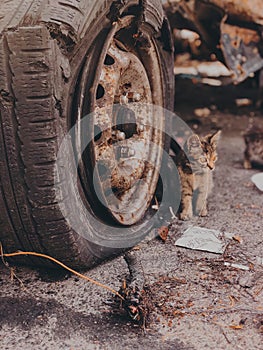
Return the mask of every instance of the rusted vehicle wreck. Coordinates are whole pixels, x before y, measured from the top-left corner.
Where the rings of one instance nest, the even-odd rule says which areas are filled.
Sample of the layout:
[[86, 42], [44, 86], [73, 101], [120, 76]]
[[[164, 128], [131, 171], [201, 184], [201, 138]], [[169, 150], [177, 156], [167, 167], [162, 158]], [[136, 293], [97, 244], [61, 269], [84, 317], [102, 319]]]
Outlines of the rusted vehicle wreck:
[[233, 82], [238, 83], [244, 80], [263, 67], [263, 45], [262, 36], [263, 14], [263, 6], [261, 0], [253, 0], [249, 1], [241, 0], [172, 0], [170, 1], [163, 1], [164, 6], [172, 27], [182, 29], [189, 29], [197, 32], [212, 52], [216, 54], [217, 58], [224, 63], [232, 72], [232, 78]]

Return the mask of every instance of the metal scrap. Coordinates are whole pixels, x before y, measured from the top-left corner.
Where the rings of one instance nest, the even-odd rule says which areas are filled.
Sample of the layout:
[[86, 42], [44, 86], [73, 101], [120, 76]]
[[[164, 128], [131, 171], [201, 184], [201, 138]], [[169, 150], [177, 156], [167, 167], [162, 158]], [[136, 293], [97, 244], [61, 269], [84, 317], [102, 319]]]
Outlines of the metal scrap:
[[232, 70], [233, 74], [233, 78], [235, 82], [240, 82], [247, 78], [253, 73], [263, 67], [263, 59], [259, 50], [259, 43], [261, 39], [257, 31], [251, 29], [238, 27], [238, 26], [228, 24], [223, 21], [221, 24], [221, 37], [220, 41], [222, 53], [223, 53], [226, 65]]
[[199, 34], [202, 41], [208, 47], [211, 54], [216, 55], [219, 60], [225, 63], [227, 67], [231, 70], [233, 82], [238, 83], [252, 75], [263, 67], [262, 46], [263, 9], [261, 0], [242, 1], [238, 0], [172, 0], [168, 1], [163, 1], [165, 10], [170, 22], [172, 28], [193, 30]]

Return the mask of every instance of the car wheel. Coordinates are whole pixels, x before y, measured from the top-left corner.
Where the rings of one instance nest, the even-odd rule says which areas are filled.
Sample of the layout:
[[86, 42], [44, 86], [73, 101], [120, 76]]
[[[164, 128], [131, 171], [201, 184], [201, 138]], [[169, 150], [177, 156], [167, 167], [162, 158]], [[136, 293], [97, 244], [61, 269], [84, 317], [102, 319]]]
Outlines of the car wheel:
[[[0, 23], [0, 113], [1, 123], [0, 144], [1, 150], [0, 169], [1, 183], [0, 206], [0, 239], [6, 251], [25, 250], [45, 253], [75, 267], [89, 267], [137, 242], [132, 239], [124, 246], [109, 244], [105, 240], [91, 239], [95, 236], [101, 237], [105, 226], [109, 227], [114, 237], [114, 227], [124, 227], [130, 230], [130, 237], [143, 237], [153, 224], [147, 219], [147, 213], [156, 189], [162, 160], [160, 149], [168, 145], [164, 133], [154, 131], [159, 129], [164, 130], [165, 114], [158, 119], [146, 116], [141, 106], [156, 105], [169, 109], [173, 107], [173, 64], [169, 30], [160, 1], [80, 1], [75, 4], [53, 1], [47, 8], [34, 1], [22, 1], [23, 7], [15, 1], [7, 8], [1, 4], [2, 17]], [[77, 187], [67, 193], [67, 177], [58, 174], [57, 156], [65, 136], [72, 130], [73, 149], [79, 158], [77, 170]], [[71, 219], [75, 215], [84, 234], [79, 234]], [[21, 259], [20, 263], [49, 264], [44, 261]], [[133, 156], [140, 148], [145, 161], [139, 160]], [[80, 214], [84, 206], [91, 217]], [[85, 146], [83, 138], [85, 134], [91, 141]], [[141, 179], [145, 181], [139, 186], [133, 185]], [[118, 205], [114, 205], [114, 198], [118, 199]], [[154, 142], [158, 147], [151, 147]]]

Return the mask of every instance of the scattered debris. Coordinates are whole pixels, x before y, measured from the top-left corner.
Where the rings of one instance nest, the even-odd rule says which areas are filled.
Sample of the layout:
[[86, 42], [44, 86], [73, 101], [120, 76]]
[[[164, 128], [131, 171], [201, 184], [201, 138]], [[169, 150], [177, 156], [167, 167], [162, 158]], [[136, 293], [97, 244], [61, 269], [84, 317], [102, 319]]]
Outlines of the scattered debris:
[[239, 98], [235, 100], [237, 107], [244, 107], [251, 106], [253, 103], [254, 102], [250, 99], [246, 98]]
[[251, 270], [249, 269], [251, 268], [245, 265], [234, 263], [224, 262], [224, 266], [226, 266], [236, 268], [242, 270], [247, 271]]
[[154, 197], [155, 203], [156, 204], [152, 205], [152, 209], [158, 211], [159, 209], [159, 204], [157, 199], [156, 196]]
[[202, 274], [200, 277], [201, 280], [207, 280], [208, 279], [208, 275], [206, 274]]
[[208, 117], [211, 113], [210, 109], [208, 108], [198, 108], [194, 110], [194, 114], [198, 117], [200, 118], [204, 118]]
[[171, 215], [171, 219], [174, 220], [176, 219], [176, 216], [174, 212], [172, 207], [169, 207], [169, 208]]
[[232, 240], [235, 238], [232, 238], [236, 235], [230, 232], [224, 232], [223, 235], [224, 239]]
[[253, 279], [251, 275], [249, 274], [245, 274], [245, 275], [240, 277], [239, 280], [239, 285], [244, 288], [249, 288], [253, 287]]
[[187, 248], [194, 250], [198, 250], [210, 252], [217, 254], [223, 254], [226, 247], [226, 243], [221, 239], [222, 235], [219, 231], [211, 229], [204, 228], [198, 227], [190, 227], [184, 232], [183, 236], [176, 241], [176, 246]]
[[259, 173], [254, 175], [253, 175], [251, 179], [252, 181], [259, 190], [263, 192], [263, 173]]
[[241, 330], [245, 327], [241, 324], [239, 325], [232, 325], [228, 326], [232, 329], [237, 330]]
[[158, 231], [158, 235], [160, 239], [164, 242], [166, 242], [166, 241], [168, 237], [169, 229], [167, 226], [163, 226], [159, 228]]
[[128, 279], [123, 282], [121, 287], [118, 293], [124, 298], [121, 300], [115, 297], [115, 300], [113, 304], [114, 310], [118, 309], [120, 311], [125, 311], [129, 318], [133, 321], [137, 323], [144, 328], [146, 327], [146, 324], [149, 319], [150, 307], [150, 298], [148, 297], [147, 288], [145, 288], [145, 282], [143, 270], [141, 263], [137, 255], [137, 251], [131, 250], [124, 255], [124, 258], [127, 264], [130, 274]]
[[237, 300], [238, 302], [237, 298], [231, 295], [229, 296], [230, 302], [230, 307], [234, 307], [236, 303]]
[[243, 240], [242, 237], [238, 236], [240, 235], [235, 235], [234, 237], [233, 235], [233, 240], [241, 244], [242, 242], [243, 244]]

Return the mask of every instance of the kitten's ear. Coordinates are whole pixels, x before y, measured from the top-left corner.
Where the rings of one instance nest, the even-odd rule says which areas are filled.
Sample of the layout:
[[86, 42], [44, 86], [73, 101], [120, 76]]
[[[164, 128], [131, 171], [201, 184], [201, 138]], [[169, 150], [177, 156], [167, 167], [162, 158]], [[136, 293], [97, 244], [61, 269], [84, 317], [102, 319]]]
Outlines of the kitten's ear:
[[219, 130], [213, 134], [210, 141], [211, 143], [212, 144], [217, 145], [218, 142], [220, 138], [222, 132], [220, 131], [222, 130]]
[[221, 135], [221, 130], [216, 131], [214, 134], [210, 135], [207, 135], [205, 138], [208, 143], [215, 147], [216, 147]]
[[187, 143], [188, 149], [192, 148], [201, 147], [201, 142], [199, 136], [195, 134], [192, 135], [188, 138]]

